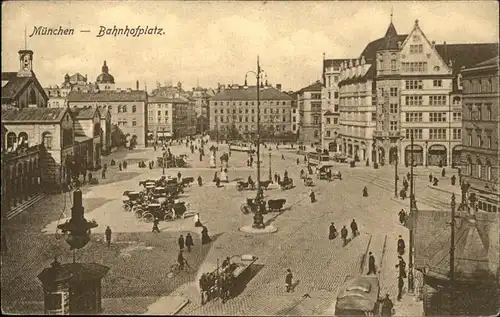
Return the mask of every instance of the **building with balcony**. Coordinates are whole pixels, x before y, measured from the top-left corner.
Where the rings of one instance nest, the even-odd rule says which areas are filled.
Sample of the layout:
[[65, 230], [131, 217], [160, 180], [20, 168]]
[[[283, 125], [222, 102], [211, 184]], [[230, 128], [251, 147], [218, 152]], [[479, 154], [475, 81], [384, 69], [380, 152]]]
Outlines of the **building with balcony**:
[[146, 92], [142, 90], [138, 90], [138, 83], [137, 90], [127, 89], [123, 90], [119, 89], [115, 90], [100, 90], [99, 88], [94, 92], [71, 91], [68, 95], [68, 106], [72, 108], [75, 107], [81, 108], [89, 106], [97, 108], [104, 114], [106, 109], [111, 113], [111, 124], [121, 131], [121, 133], [129, 139], [136, 145], [143, 146], [147, 144], [146, 140], [148, 128], [147, 107], [147, 103], [148, 97]]
[[47, 105], [49, 98], [39, 82], [33, 70], [33, 51], [29, 50], [19, 50], [20, 68], [18, 72], [2, 72], [1, 77], [2, 84], [1, 89], [1, 103], [2, 107], [6, 107], [10, 106], [18, 108], [37, 107], [42, 108], [47, 107]]
[[303, 88], [296, 92], [299, 115], [299, 141], [304, 144], [317, 147], [321, 147], [322, 135], [321, 137], [322, 125], [322, 93], [323, 85], [320, 80]]
[[341, 143], [336, 141], [339, 136], [340, 127], [339, 122], [340, 118], [339, 105], [339, 92], [338, 83], [340, 80], [340, 69], [342, 62], [348, 62], [348, 59], [323, 59], [323, 84], [324, 86], [322, 90], [322, 116], [323, 114], [322, 123], [323, 123], [321, 132], [322, 140], [321, 144], [323, 149], [327, 149], [332, 152], [338, 151]]
[[463, 88], [462, 135], [462, 179], [471, 185], [469, 193], [476, 198], [471, 200], [476, 202], [477, 210], [488, 212], [500, 212], [499, 181], [499, 146], [498, 148], [500, 118], [499, 105], [500, 94], [499, 89], [499, 60], [498, 56], [461, 70]]
[[[373, 139], [371, 151], [373, 161], [383, 164], [390, 163], [410, 164], [412, 160], [415, 165], [449, 166], [459, 162], [461, 143], [461, 88], [459, 74], [460, 68], [494, 56], [498, 51], [498, 43], [437, 45], [428, 40], [416, 20], [413, 28], [408, 35], [399, 35], [391, 21], [384, 37], [368, 44], [362, 53], [366, 63], [371, 63], [370, 69], [372, 82], [373, 106], [371, 117], [372, 123], [368, 122], [368, 116], [364, 116], [365, 120], [358, 123], [362, 125], [375, 125], [372, 135]], [[351, 97], [343, 96], [341, 88], [341, 134], [344, 135], [351, 125], [343, 119], [350, 114], [343, 114], [343, 100], [348, 103], [357, 103], [357, 94]], [[350, 83], [359, 82], [355, 73], [359, 65], [346, 66], [345, 74], [350, 73]], [[363, 160], [363, 155], [355, 151], [352, 156]], [[413, 149], [410, 144], [412, 133], [414, 138]], [[347, 82], [341, 82], [341, 86], [345, 86]], [[345, 153], [350, 157], [348, 149]]]
[[[209, 109], [210, 127], [211, 133], [221, 138], [236, 138], [243, 135], [252, 136], [257, 132], [257, 86], [246, 86], [232, 85], [219, 91], [210, 101], [210, 105]], [[293, 98], [288, 94], [280, 90], [281, 85], [276, 85], [276, 88], [263, 83], [259, 89], [260, 97], [260, 126], [261, 138], [267, 139], [271, 139], [276, 136], [289, 134], [291, 130], [291, 120], [292, 102]]]

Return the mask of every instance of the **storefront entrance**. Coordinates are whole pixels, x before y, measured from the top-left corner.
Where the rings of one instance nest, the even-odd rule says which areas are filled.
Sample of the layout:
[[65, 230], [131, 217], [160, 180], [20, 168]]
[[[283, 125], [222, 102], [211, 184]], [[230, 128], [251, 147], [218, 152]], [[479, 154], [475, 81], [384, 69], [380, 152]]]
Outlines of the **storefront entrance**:
[[452, 153], [452, 167], [455, 168], [459, 167], [460, 165], [461, 159], [462, 147], [461, 145], [457, 145], [453, 148]]
[[413, 165], [423, 165], [423, 150], [421, 146], [417, 145], [413, 145], [413, 149], [411, 145], [407, 145], [405, 149], [405, 165], [407, 166], [411, 166], [412, 160], [413, 158]]
[[441, 145], [433, 145], [428, 148], [427, 158], [428, 166], [447, 166], [447, 151], [445, 146]]

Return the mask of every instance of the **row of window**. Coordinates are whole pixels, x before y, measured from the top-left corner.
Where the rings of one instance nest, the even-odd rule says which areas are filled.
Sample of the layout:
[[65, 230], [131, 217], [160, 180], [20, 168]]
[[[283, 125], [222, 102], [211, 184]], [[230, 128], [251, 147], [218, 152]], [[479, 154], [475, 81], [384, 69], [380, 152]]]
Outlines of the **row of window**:
[[[260, 105], [264, 104], [265, 105], [269, 104], [272, 105], [276, 104], [277, 105], [285, 105], [287, 104], [286, 101], [260, 101], [259, 104]], [[224, 103], [223, 101], [216, 102], [218, 101], [214, 101], [213, 104], [215, 106], [219, 105], [221, 106], [225, 106], [223, 105], [229, 106], [230, 104], [229, 100]], [[247, 100], [245, 103], [244, 101], [244, 105], [252, 105], [252, 106], [256, 104], [256, 102], [252, 101], [248, 102]], [[243, 102], [239, 100], [238, 105], [243, 105]], [[236, 101], [232, 101], [232, 106], [236, 105]], [[321, 98], [322, 97], [318, 98], [321, 99]]]
[[[442, 106], [447, 105], [447, 96], [445, 95], [430, 95], [429, 98], [429, 105], [432, 106]], [[423, 105], [423, 96], [421, 95], [411, 95], [409, 96], [405, 96], [405, 105], [410, 106], [419, 106]]]
[[[128, 121], [126, 120], [119, 120], [117, 123], [118, 126], [122, 126], [124, 127], [128, 126]], [[136, 120], [133, 120], [132, 122], [132, 126], [136, 126], [137, 124]]]
[[490, 204], [485, 202], [479, 201], [478, 202], [478, 209], [481, 210], [488, 212], [492, 212], [496, 213], [500, 208], [495, 205]]
[[[117, 109], [118, 113], [126, 113], [127, 111], [127, 105], [119, 105]], [[132, 108], [132, 113], [135, 113], [137, 109], [135, 105], [133, 105]], [[111, 106], [107, 106], [109, 107], [107, 108], [111, 110]]]
[[479, 103], [473, 104], [475, 105], [469, 104], [467, 102], [466, 107], [468, 114], [468, 119], [472, 120], [483, 121], [492, 121], [492, 104], [490, 103], [483, 104]]
[[[269, 109], [271, 114], [274, 113], [278, 114], [280, 113], [280, 109]], [[282, 114], [287, 113], [287, 109], [285, 108], [281, 109]], [[263, 111], [264, 114], [267, 114], [268, 110], [267, 108], [264, 108]], [[244, 109], [244, 113], [247, 114], [249, 113], [249, 109]], [[250, 109], [252, 114], [256, 113], [255, 109]], [[238, 113], [242, 114], [243, 113], [243, 109], [239, 109]], [[220, 114], [224, 114], [224, 109], [220, 109]], [[237, 113], [236, 109], [231, 109], [233, 110], [232, 113], [235, 114]], [[216, 114], [218, 113], [218, 109], [214, 109], [214, 113]], [[230, 112], [228, 108], [226, 112], [229, 114]], [[295, 113], [297, 109], [293, 109], [293, 113]]]
[[[398, 88], [396, 87], [390, 87], [389, 93], [391, 97], [397, 97], [398, 95]], [[384, 88], [379, 88], [379, 93], [381, 97], [386, 96], [384, 95], [385, 91]]]
[[[332, 122], [333, 121], [333, 124], [338, 124], [338, 118], [330, 118], [326, 118], [326, 124], [331, 124]], [[330, 119], [334, 119], [332, 120]]]
[[[405, 130], [405, 138], [410, 141], [412, 133], [415, 140], [423, 140], [423, 130], [425, 129], [417, 128], [411, 128]], [[445, 140], [446, 138], [446, 129], [429, 129], [429, 139], [432, 140]], [[460, 140], [461, 138], [462, 133], [461, 128], [454, 128], [452, 131], [452, 139], [455, 140]]]
[[463, 80], [462, 87], [463, 85], [463, 93], [468, 93], [466, 94], [475, 93], [487, 93], [494, 92], [495, 90], [495, 85], [493, 85], [494, 79], [492, 78], [482, 78], [484, 79]]
[[[422, 80], [406, 80], [405, 83], [405, 88], [408, 90], [422, 90], [424, 89], [424, 85]], [[442, 80], [433, 80], [433, 87], [442, 87]]]
[[331, 130], [326, 130], [326, 137], [331, 137], [334, 135], [332, 134], [337, 135], [337, 133], [335, 130], [333, 134]]
[[[270, 129], [268, 128], [272, 127], [275, 131], [279, 132], [283, 131], [283, 132], [287, 131], [286, 126], [287, 125], [271, 125], [269, 126], [261, 127], [261, 129], [266, 128]], [[249, 131], [254, 131], [257, 129], [256, 125], [239, 125], [236, 127], [240, 130]], [[296, 128], [295, 124], [294, 126], [294, 130]], [[218, 128], [223, 128], [221, 127], [220, 127]]]
[[[223, 122], [227, 122], [236, 121], [236, 116], [232, 116], [233, 120], [232, 121], [230, 116], [226, 116], [225, 120], [223, 116], [214, 116], [214, 120], [216, 121]], [[268, 121], [279, 122], [280, 117], [278, 115], [274, 116], [260, 116], [261, 120]], [[249, 118], [248, 116], [242, 117], [244, 116], [238, 116], [238, 122], [249, 122]], [[251, 122], [256, 122], [256, 118], [257, 117], [254, 116], [250, 117]], [[282, 116], [282, 122], [286, 122], [288, 121], [286, 116]], [[294, 123], [296, 119], [294, 116]]]
[[[166, 123], [169, 122], [169, 117], [164, 117], [163, 119], [161, 118], [157, 118], [157, 122], [159, 123], [163, 122], [162, 121]], [[148, 122], [153, 122], [154, 120], [154, 118], [152, 117], [148, 117]]]
[[402, 70], [405, 72], [427, 72], [427, 62], [403, 62], [402, 65]]
[[475, 165], [472, 161], [469, 156], [468, 161], [465, 170], [466, 175], [468, 175], [476, 178], [485, 179], [488, 181], [492, 181], [492, 167], [490, 162], [488, 160], [484, 166], [481, 161], [478, 159]]
[[471, 129], [467, 129], [467, 145], [473, 147], [481, 148], [492, 149], [492, 131], [484, 131], [485, 136], [484, 134], [483, 136], [483, 131], [480, 131], [476, 130], [475, 135], [475, 139], [474, 137], [473, 130]]
[[415, 45], [410, 45], [410, 53], [413, 54], [419, 53], [423, 53], [423, 46], [422, 44], [419, 44]]

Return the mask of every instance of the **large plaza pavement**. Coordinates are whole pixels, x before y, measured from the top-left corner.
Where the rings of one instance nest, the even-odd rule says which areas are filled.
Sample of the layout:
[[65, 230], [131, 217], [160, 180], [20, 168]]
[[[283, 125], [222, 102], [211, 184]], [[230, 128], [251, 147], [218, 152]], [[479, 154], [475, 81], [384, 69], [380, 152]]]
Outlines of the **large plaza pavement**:
[[[94, 219], [99, 223], [88, 246], [76, 252], [77, 261], [97, 262], [112, 268], [103, 281], [104, 313], [143, 313], [163, 296], [178, 295], [188, 298], [191, 302], [180, 313], [230, 315], [240, 314], [277, 315], [331, 314], [338, 288], [348, 276], [354, 276], [367, 269], [361, 266], [367, 250], [372, 251], [380, 264], [383, 292], [389, 292], [394, 301], [396, 293], [396, 239], [401, 234], [408, 241], [408, 231], [397, 222], [397, 212], [402, 208], [407, 209], [409, 202], [393, 198], [393, 167], [386, 166], [376, 170], [364, 166], [349, 168], [344, 164], [334, 167], [342, 172], [343, 180], [330, 182], [315, 180], [315, 191], [318, 201], [311, 205], [308, 195], [310, 188], [304, 186], [298, 179], [300, 169], [305, 169], [302, 157], [298, 166], [295, 161], [298, 156], [292, 152], [272, 150], [272, 173], [277, 172], [282, 174], [286, 169], [297, 186], [284, 192], [274, 187], [265, 192], [266, 199], [287, 198], [286, 209], [282, 214], [271, 213], [265, 216], [265, 221], [278, 228], [277, 233], [256, 235], [240, 232], [238, 228], [252, 223], [252, 216], [241, 214], [240, 206], [247, 198], [256, 195], [253, 191], [237, 192], [234, 180], [245, 179], [250, 175], [256, 180], [255, 169], [246, 167], [246, 154], [233, 152], [229, 164], [229, 184], [217, 189], [211, 181], [215, 170], [208, 168], [208, 155], [200, 163], [196, 153], [189, 156], [191, 169], [167, 169], [165, 174], [175, 176], [179, 170], [184, 177], [201, 175], [205, 183], [201, 188], [194, 183], [180, 199], [189, 203], [190, 210], [197, 212], [214, 240], [210, 245], [201, 246], [199, 229], [194, 227], [192, 218], [160, 223], [161, 234], [151, 233], [151, 225], [140, 222], [132, 213], [124, 212], [122, 206], [122, 191], [139, 189], [139, 180], [160, 177], [162, 169], [138, 169], [137, 160], [152, 160], [161, 153], [148, 149], [129, 151], [122, 150], [107, 157], [105, 161], [126, 159], [129, 165], [126, 171], [118, 172], [116, 167], [110, 167], [106, 180], [100, 180], [100, 185], [83, 186], [86, 219]], [[60, 262], [71, 262], [73, 256], [63, 239], [56, 239], [56, 224], [64, 221], [70, 215], [71, 197], [68, 193], [48, 197], [7, 223], [9, 255], [2, 260], [2, 310], [9, 312], [36, 313], [43, 309], [41, 284], [36, 277], [42, 269], [50, 264], [57, 255]], [[202, 273], [214, 269], [218, 261], [235, 254], [252, 254], [259, 257], [253, 277], [239, 295], [224, 304], [217, 300], [203, 306], [199, 304], [198, 278]], [[439, 174], [440, 170], [416, 168], [416, 186], [419, 209], [445, 209], [451, 194], [428, 187], [428, 173]], [[170, 278], [166, 278], [170, 265], [176, 262], [178, 235], [191, 232], [195, 241], [195, 248], [186, 258], [193, 269]], [[342, 248], [340, 240], [328, 241], [328, 225], [333, 221], [339, 231], [344, 224], [348, 228], [353, 217], [357, 221], [361, 235]], [[420, 315], [421, 306], [406, 295], [402, 302], [396, 304], [396, 315]], [[294, 293], [284, 292], [284, 275], [288, 267], [299, 281]], [[113, 246], [108, 250], [103, 241], [103, 232], [108, 224], [113, 231]], [[261, 178], [268, 179], [268, 149], [263, 151]], [[179, 154], [190, 152], [183, 146], [173, 146], [172, 151]], [[369, 197], [363, 198], [361, 194], [364, 185], [368, 187]], [[451, 175], [447, 175], [440, 185], [446, 189]], [[400, 180], [408, 170], [400, 167]], [[227, 151], [226, 145], [219, 145], [221, 152]], [[280, 159], [283, 152], [286, 160]]]

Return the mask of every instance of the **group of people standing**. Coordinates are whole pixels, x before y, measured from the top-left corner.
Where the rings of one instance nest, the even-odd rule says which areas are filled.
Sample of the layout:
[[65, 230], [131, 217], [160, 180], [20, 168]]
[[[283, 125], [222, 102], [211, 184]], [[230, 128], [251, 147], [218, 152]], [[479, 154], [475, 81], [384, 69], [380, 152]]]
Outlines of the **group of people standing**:
[[[352, 239], [359, 235], [359, 231], [358, 226], [355, 220], [356, 219], [353, 219], [350, 225], [351, 230], [352, 234]], [[332, 222], [329, 228], [329, 240], [333, 240], [337, 237], [338, 233], [334, 223]], [[345, 225], [344, 225], [341, 230], [340, 234], [343, 242], [343, 246], [347, 245], [348, 241], [347, 239], [348, 235], [348, 231]]]

